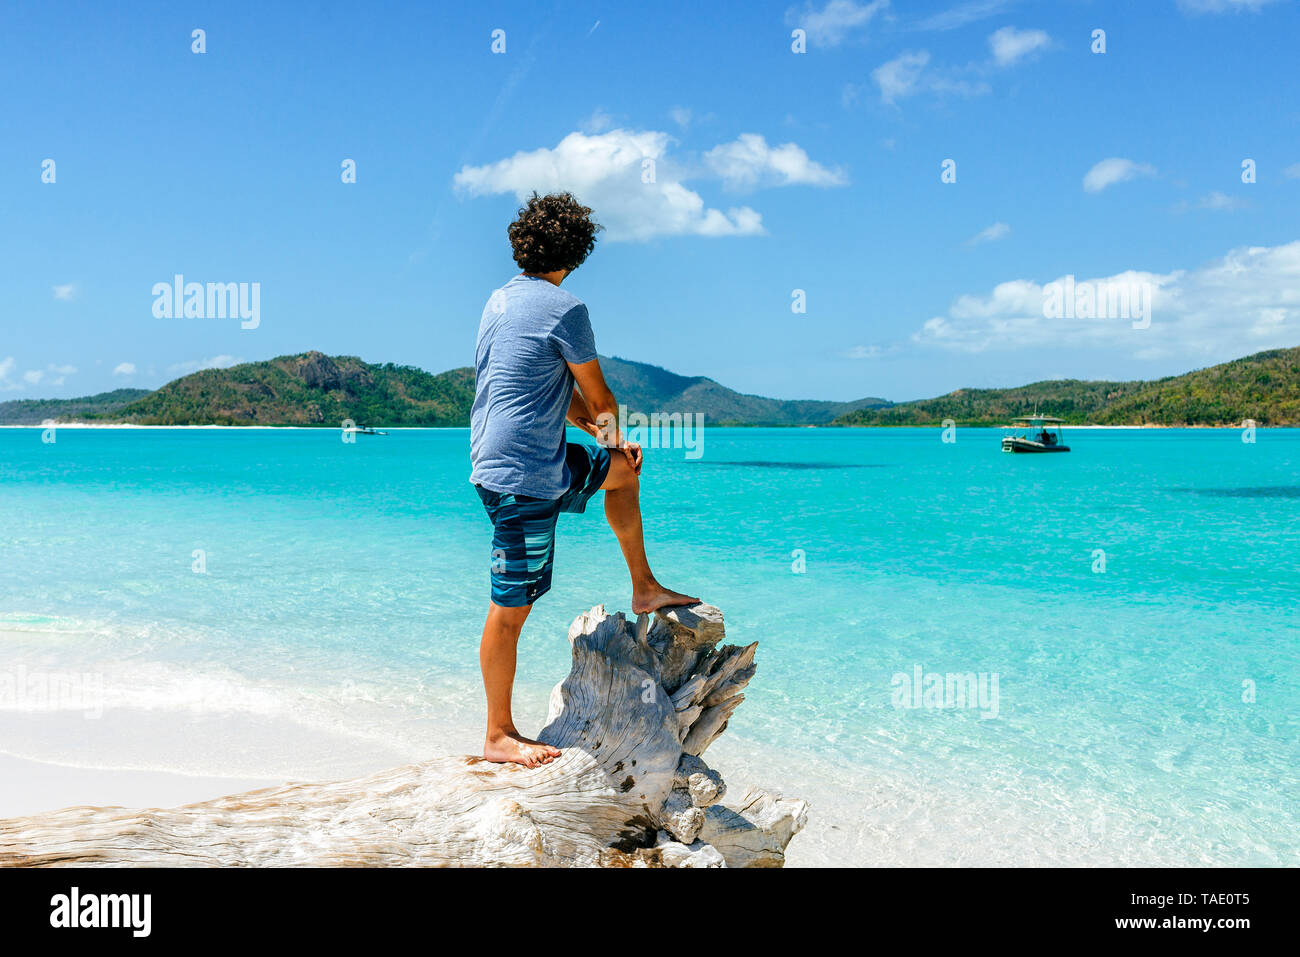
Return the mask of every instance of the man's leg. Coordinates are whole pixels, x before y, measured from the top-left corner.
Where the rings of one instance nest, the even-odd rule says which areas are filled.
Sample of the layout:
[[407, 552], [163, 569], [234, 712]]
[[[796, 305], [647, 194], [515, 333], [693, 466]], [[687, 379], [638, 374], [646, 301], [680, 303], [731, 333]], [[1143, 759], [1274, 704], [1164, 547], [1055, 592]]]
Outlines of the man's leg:
[[605, 492], [605, 510], [607, 519], [618, 540], [632, 579], [633, 589], [632, 609], [634, 613], [652, 612], [661, 607], [696, 604], [700, 599], [669, 590], [660, 585], [649, 566], [645, 551], [643, 526], [639, 502], [639, 477], [621, 451], [611, 450], [610, 469], [601, 487]]
[[484, 755], [487, 761], [518, 763], [530, 768], [549, 763], [561, 753], [558, 749], [526, 738], [519, 734], [513, 722], [511, 703], [516, 666], [517, 641], [532, 606], [507, 607], [491, 603], [481, 641], [480, 659], [488, 707], [488, 721]]

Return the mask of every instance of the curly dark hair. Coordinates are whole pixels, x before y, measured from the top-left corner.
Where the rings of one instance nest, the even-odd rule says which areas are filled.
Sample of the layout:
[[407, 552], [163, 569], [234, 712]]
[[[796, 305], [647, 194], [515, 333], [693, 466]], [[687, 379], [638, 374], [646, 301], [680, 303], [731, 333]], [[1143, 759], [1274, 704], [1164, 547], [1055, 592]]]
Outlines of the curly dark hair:
[[572, 271], [582, 264], [595, 247], [595, 233], [604, 228], [590, 219], [592, 210], [580, 204], [571, 193], [565, 192], [539, 196], [535, 191], [508, 229], [514, 260], [525, 273], [548, 273], [564, 269]]

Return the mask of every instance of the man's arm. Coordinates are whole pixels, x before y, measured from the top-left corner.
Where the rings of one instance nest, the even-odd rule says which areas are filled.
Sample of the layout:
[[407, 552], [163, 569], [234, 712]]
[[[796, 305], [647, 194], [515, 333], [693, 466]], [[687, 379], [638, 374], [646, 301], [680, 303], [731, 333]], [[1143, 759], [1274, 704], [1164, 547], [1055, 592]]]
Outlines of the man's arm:
[[597, 358], [588, 362], [579, 364], [567, 363], [578, 385], [571, 401], [567, 417], [576, 426], [590, 433], [604, 446], [622, 450], [635, 471], [640, 472], [642, 461], [642, 453], [639, 444], [625, 442], [618, 428], [618, 409], [616, 400], [605, 380]]
[[595, 422], [595, 418], [580, 391], [575, 387], [573, 391], [569, 408], [566, 414], [568, 422], [596, 438], [600, 439], [599, 428]]

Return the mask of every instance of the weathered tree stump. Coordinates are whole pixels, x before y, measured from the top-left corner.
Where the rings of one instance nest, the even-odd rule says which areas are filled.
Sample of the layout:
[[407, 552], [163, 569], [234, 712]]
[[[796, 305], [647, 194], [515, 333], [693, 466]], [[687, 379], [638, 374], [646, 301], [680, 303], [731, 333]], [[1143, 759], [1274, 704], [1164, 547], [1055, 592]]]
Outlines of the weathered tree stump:
[[449, 757], [403, 766], [349, 781], [285, 785], [171, 809], [74, 808], [0, 822], [0, 864], [12, 866], [782, 866], [786, 846], [806, 821], [806, 803], [751, 790], [738, 803], [724, 805], [725, 784], [699, 757], [723, 732], [753, 674], [756, 645], [716, 647], [724, 636], [723, 614], [714, 606], [698, 605], [640, 617], [635, 624], [598, 606], [575, 620], [569, 634], [573, 656], [571, 672], [552, 692], [548, 721], [538, 738], [563, 750], [560, 759], [539, 768], [492, 764], [475, 757]]

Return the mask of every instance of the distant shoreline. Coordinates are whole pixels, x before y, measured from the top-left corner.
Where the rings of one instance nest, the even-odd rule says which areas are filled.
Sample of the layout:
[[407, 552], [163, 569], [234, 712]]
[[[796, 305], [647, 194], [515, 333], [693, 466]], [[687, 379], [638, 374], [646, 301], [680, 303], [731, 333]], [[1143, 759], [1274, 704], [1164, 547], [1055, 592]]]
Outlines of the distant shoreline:
[[[1105, 418], [1129, 428], [1245, 428], [1251, 419], [1257, 427], [1300, 427], [1300, 346], [1265, 351], [1180, 375], [1147, 381], [1047, 380], [1009, 388], [960, 388], [942, 396], [896, 402], [869, 396], [854, 400], [779, 399], [736, 392], [705, 376], [683, 376], [658, 366], [612, 357], [599, 357], [609, 385], [629, 410], [692, 412], [714, 427], [755, 428], [942, 428], [953, 421], [963, 428], [999, 428], [1013, 416], [1039, 410], [1075, 418]], [[187, 374], [154, 390], [125, 389], [66, 399], [17, 399], [0, 401], [0, 423], [73, 427], [118, 427], [193, 419], [222, 422], [191, 427], [334, 428], [350, 421], [381, 429], [468, 427], [474, 396], [474, 368], [458, 367], [435, 375], [413, 366], [368, 363], [355, 356], [333, 356], [311, 351]], [[1118, 425], [1062, 423], [1068, 428], [1122, 427]]]
[[[51, 428], [58, 429], [101, 430], [127, 429], [144, 430], [219, 430], [240, 431], [263, 430], [289, 430], [339, 432], [344, 431], [336, 426], [264, 425], [160, 425], [125, 423], [61, 423], [57, 422], [52, 425], [6, 424], [0, 425], [0, 429], [27, 429], [42, 430]], [[390, 426], [384, 425], [375, 427], [387, 430], [420, 431], [431, 430], [466, 430], [469, 426]]]
[[[42, 424], [0, 424], [0, 429], [22, 429], [43, 430], [47, 429], [106, 430], [193, 430], [253, 431], [286, 430], [325, 432], [342, 432], [338, 426], [270, 425], [160, 425], [125, 423], [105, 423], [57, 422], [52, 425]], [[810, 429], [844, 431], [917, 429], [943, 429], [941, 424], [882, 425], [863, 426], [817, 425], [736, 425], [713, 425], [712, 428], [743, 429], [759, 429], [768, 428], [794, 431]], [[1133, 425], [1077, 425], [1063, 424], [1062, 430], [1152, 430], [1185, 429], [1239, 431], [1246, 427], [1240, 424], [1228, 425], [1171, 425], [1155, 424]], [[390, 431], [466, 431], [470, 426], [407, 426], [382, 424], [374, 427]], [[1006, 429], [1019, 427], [1008, 425], [956, 425], [959, 429]], [[1275, 429], [1300, 428], [1300, 425], [1284, 424], [1280, 425], [1256, 425], [1255, 429]]]

